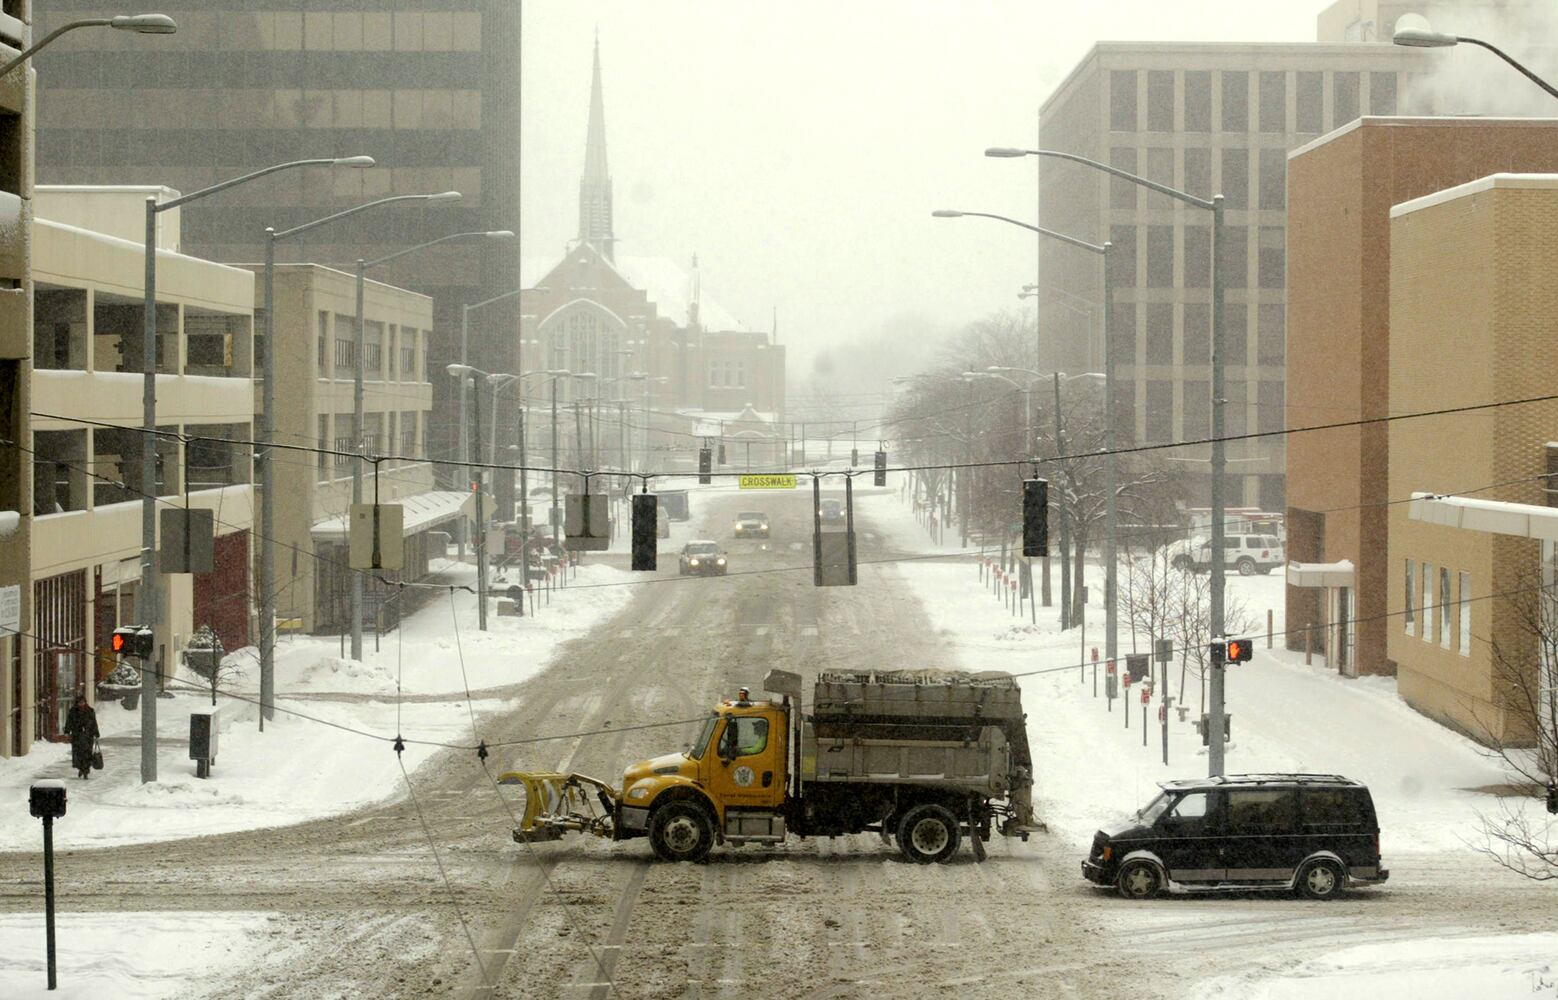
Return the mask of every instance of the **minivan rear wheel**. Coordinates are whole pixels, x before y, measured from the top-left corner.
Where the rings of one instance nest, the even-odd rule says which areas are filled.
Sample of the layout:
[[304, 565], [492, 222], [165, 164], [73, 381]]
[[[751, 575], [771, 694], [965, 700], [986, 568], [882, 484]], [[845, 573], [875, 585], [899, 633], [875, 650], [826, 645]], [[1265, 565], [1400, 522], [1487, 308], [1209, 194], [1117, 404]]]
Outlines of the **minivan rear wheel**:
[[1162, 887], [1162, 878], [1157, 867], [1149, 861], [1141, 860], [1134, 860], [1125, 863], [1119, 871], [1116, 884], [1121, 895], [1129, 899], [1143, 900], [1152, 898], [1160, 892]]
[[1299, 873], [1296, 886], [1299, 893], [1306, 898], [1318, 900], [1328, 900], [1336, 898], [1345, 886], [1345, 874], [1339, 864], [1329, 860], [1317, 860], [1304, 866]]

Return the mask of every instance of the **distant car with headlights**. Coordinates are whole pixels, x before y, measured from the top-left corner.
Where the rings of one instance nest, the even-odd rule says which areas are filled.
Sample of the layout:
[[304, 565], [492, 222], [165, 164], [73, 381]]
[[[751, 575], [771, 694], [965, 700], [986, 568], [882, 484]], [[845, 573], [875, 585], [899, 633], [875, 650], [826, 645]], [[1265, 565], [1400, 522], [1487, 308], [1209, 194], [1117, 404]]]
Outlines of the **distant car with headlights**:
[[727, 557], [714, 540], [694, 540], [687, 543], [682, 550], [679, 561], [679, 575], [712, 576], [724, 576], [727, 571]]
[[765, 512], [742, 512], [737, 514], [734, 524], [734, 538], [760, 538], [767, 539], [770, 533], [768, 517]]
[[841, 524], [845, 522], [846, 516], [843, 500], [829, 498], [821, 500], [818, 509], [818, 515], [823, 524]]

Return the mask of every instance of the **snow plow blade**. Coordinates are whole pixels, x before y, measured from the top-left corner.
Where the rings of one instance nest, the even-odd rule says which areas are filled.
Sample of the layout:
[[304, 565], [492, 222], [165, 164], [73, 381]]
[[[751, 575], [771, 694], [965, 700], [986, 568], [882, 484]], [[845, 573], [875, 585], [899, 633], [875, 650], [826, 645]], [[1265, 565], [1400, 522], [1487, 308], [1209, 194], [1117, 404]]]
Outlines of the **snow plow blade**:
[[500, 785], [522, 785], [525, 790], [524, 810], [520, 818], [520, 826], [513, 831], [514, 841], [524, 843], [558, 840], [567, 832], [582, 832], [611, 839], [614, 835], [614, 817], [617, 792], [604, 782], [581, 774], [510, 772], [500, 774], [497, 780]]

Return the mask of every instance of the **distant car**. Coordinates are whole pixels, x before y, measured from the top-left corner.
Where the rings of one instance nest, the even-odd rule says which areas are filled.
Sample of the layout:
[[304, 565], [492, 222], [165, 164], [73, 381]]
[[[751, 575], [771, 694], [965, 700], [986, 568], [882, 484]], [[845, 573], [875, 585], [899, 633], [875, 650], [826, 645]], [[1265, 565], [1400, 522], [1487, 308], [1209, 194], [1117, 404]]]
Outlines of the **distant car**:
[[679, 575], [724, 576], [727, 571], [727, 559], [717, 542], [710, 540], [695, 540], [687, 543], [681, 553], [679, 563]]
[[657, 534], [657, 538], [669, 538], [671, 534], [671, 520], [668, 510], [662, 505], [657, 505], [657, 515], [656, 520]]
[[843, 501], [829, 498], [820, 501], [818, 513], [823, 524], [836, 523], [843, 523], [845, 519], [845, 510]]
[[[1276, 535], [1228, 534], [1224, 539], [1224, 566], [1236, 569], [1241, 575], [1268, 574], [1274, 568], [1286, 563], [1285, 549]], [[1208, 571], [1212, 565], [1211, 544], [1209, 540], [1196, 545], [1184, 546], [1176, 550], [1172, 558], [1174, 568], [1196, 572]]]
[[734, 537], [739, 538], [768, 538], [770, 533], [768, 518], [765, 512], [743, 512], [736, 515], [734, 526]]
[[1165, 782], [1158, 796], [1115, 831], [1098, 830], [1081, 874], [1095, 884], [1114, 887], [1126, 898], [1147, 899], [1168, 888], [1183, 891], [1248, 890], [1292, 891], [1312, 899], [1332, 899], [1348, 886], [1383, 883], [1390, 875], [1381, 865], [1378, 822], [1368, 787], [1338, 775], [1269, 774], [1232, 776]]

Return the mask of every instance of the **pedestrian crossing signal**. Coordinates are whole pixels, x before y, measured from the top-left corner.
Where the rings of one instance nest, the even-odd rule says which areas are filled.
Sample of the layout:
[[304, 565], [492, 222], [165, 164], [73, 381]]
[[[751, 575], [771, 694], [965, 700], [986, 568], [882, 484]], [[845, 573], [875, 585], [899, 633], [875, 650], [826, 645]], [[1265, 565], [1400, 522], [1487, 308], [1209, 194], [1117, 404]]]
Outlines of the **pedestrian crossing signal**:
[[706, 447], [700, 450], [699, 455], [699, 475], [698, 480], [699, 484], [711, 484], [711, 465], [712, 457], [711, 450]]
[[874, 456], [874, 467], [873, 486], [882, 487], [886, 485], [886, 475], [887, 455], [885, 451], [877, 450]]
[[128, 626], [115, 629], [111, 636], [111, 649], [116, 655], [133, 657], [146, 660], [152, 656], [153, 636], [151, 629], [141, 626]]
[[1232, 639], [1227, 641], [1226, 648], [1226, 662], [1230, 663], [1247, 662], [1252, 659], [1253, 645], [1248, 639]]

